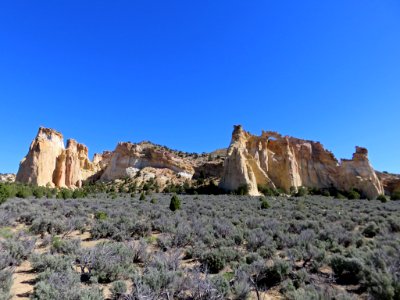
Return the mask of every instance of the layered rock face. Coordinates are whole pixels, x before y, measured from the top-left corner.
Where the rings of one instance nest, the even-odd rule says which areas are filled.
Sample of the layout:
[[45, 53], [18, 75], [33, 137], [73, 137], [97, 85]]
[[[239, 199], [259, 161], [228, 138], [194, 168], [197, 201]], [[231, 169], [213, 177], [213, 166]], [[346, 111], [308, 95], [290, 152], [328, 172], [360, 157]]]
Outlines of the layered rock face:
[[378, 177], [382, 184], [384, 189], [385, 193], [386, 194], [390, 195], [394, 193], [400, 192], [400, 175], [396, 174], [392, 174], [383, 172], [376, 172]]
[[177, 157], [170, 151], [168, 151], [149, 142], [144, 142], [137, 144], [126, 142], [122, 143], [119, 143], [112, 154], [110, 161], [101, 177], [101, 180], [106, 181], [129, 177], [131, 178], [136, 176], [139, 171], [145, 168], [166, 169], [178, 174], [184, 178], [191, 179], [194, 173], [194, 168], [187, 160]]
[[31, 144], [27, 156], [22, 160], [16, 177], [16, 181], [24, 183], [28, 183], [41, 186], [64, 187], [72, 188], [81, 186], [83, 180], [91, 176], [99, 170], [100, 166], [93, 164], [88, 157], [88, 150], [86, 146], [71, 139], [67, 141], [67, 147], [65, 148], [62, 134], [52, 129], [40, 127], [36, 137]]
[[81, 186], [83, 181], [87, 180], [93, 182], [98, 180], [105, 181], [112, 181], [127, 178], [135, 178], [136, 183], [140, 184], [150, 180], [156, 180], [160, 188], [169, 184], [182, 184], [194, 177], [220, 177], [222, 172], [222, 158], [224, 154], [224, 149], [219, 150], [214, 153], [200, 155], [193, 153], [186, 153], [169, 149], [163, 146], [153, 144], [149, 142], [142, 142], [137, 144], [129, 143], [119, 143], [114, 151], [105, 151], [100, 154], [95, 154], [91, 162], [88, 157], [88, 148], [72, 139], [67, 140], [67, 145], [65, 149], [62, 134], [52, 129], [40, 127], [36, 137], [31, 144], [28, 154], [21, 162], [16, 180], [20, 182], [43, 186], [75, 188]]
[[330, 151], [328, 151], [319, 143], [281, 135], [275, 132], [262, 132], [262, 136], [255, 136], [243, 130], [242, 126], [235, 126], [233, 132], [232, 139], [224, 165], [224, 169], [220, 184], [221, 188], [231, 191], [235, 190], [241, 186], [248, 185], [250, 195], [259, 195], [257, 185], [266, 185], [273, 188], [280, 188], [288, 192], [293, 188], [304, 186], [317, 189], [334, 187], [340, 190], [349, 190], [353, 188], [359, 189], [366, 196], [372, 199], [383, 192], [383, 187], [369, 162], [366, 149], [357, 147], [352, 160], [344, 160], [339, 162]]

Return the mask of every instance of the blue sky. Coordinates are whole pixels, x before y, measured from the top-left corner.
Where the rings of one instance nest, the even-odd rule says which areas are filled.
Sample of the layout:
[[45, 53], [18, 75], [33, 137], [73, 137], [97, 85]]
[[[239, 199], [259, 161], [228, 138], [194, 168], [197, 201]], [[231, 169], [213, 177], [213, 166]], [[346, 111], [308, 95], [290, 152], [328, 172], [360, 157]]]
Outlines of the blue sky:
[[148, 140], [174, 148], [192, 152], [209, 151], [229, 145], [233, 124], [242, 124], [245, 129], [257, 134], [263, 129], [321, 142], [339, 158], [350, 158], [356, 145], [367, 147], [375, 169], [400, 173], [399, 113], [400, 109], [400, 2], [396, 0], [258, 1], [186, 1], [28, 1], [3, 1], [0, 5], [0, 87], [1, 123], [0, 172], [16, 172], [20, 161], [26, 152], [40, 125], [60, 130], [66, 138], [72, 137], [87, 145], [91, 154], [108, 149], [114, 149], [117, 142]]

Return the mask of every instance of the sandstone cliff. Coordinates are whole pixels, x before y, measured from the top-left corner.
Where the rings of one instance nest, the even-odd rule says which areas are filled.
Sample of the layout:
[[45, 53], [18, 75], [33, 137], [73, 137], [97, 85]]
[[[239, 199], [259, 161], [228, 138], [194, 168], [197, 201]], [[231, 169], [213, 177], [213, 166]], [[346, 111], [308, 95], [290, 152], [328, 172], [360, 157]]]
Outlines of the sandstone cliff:
[[327, 150], [319, 143], [281, 135], [275, 132], [263, 132], [261, 136], [255, 136], [243, 130], [242, 126], [235, 126], [232, 135], [232, 139], [224, 165], [224, 169], [220, 184], [221, 188], [232, 191], [244, 185], [248, 186], [250, 195], [259, 195], [257, 184], [266, 185], [283, 189], [287, 192], [292, 188], [303, 186], [320, 189], [334, 187], [340, 190], [349, 190], [353, 188], [359, 189], [366, 196], [372, 199], [383, 192], [383, 187], [369, 162], [366, 149], [357, 147], [352, 160], [338, 161], [331, 152]]
[[110, 161], [101, 177], [101, 180], [108, 181], [128, 177], [134, 177], [141, 170], [148, 167], [159, 169], [168, 169], [186, 178], [191, 179], [194, 173], [194, 168], [188, 161], [176, 156], [170, 151], [168, 151], [149, 142], [144, 142], [136, 144], [126, 142], [122, 143], [119, 143], [112, 154]]
[[385, 191], [385, 194], [391, 195], [391, 194], [400, 192], [400, 175], [398, 174], [392, 174], [385, 172], [376, 172], [378, 177], [382, 184]]
[[88, 159], [88, 150], [86, 146], [71, 139], [67, 141], [67, 147], [65, 148], [62, 134], [52, 129], [40, 127], [36, 137], [31, 144], [27, 156], [22, 160], [16, 177], [16, 181], [24, 183], [28, 183], [41, 186], [64, 187], [73, 188], [81, 186], [83, 181], [97, 172], [102, 168], [98, 165], [94, 164]]

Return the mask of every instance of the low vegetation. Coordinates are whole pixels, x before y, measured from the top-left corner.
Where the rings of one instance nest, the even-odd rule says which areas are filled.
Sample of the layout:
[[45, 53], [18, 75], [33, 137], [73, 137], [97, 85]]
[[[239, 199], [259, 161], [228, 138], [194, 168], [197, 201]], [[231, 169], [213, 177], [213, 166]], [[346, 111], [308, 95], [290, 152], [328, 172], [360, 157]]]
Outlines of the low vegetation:
[[142, 194], [129, 192], [105, 191], [94, 194], [89, 191], [90, 186], [79, 190], [86, 198], [58, 197], [60, 191], [43, 188], [44, 196], [51, 191], [52, 199], [34, 196], [33, 192], [25, 198], [12, 198], [0, 206], [0, 248], [0, 299], [8, 299], [12, 282], [12, 272], [25, 261], [29, 261], [36, 275], [31, 295], [35, 299], [102, 299], [106, 297], [113, 299], [247, 299], [262, 299], [266, 294], [280, 295], [287, 299], [400, 299], [400, 202], [376, 200], [344, 200], [318, 195], [312, 190], [297, 190], [293, 196], [279, 196], [280, 192], [269, 189], [262, 198], [236, 195], [208, 195]]

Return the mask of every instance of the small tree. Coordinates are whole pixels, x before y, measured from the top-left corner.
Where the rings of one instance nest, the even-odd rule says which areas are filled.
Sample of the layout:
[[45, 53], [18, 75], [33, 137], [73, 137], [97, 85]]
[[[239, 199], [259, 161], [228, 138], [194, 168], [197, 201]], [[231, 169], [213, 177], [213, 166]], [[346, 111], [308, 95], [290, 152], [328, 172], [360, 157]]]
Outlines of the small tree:
[[177, 195], [173, 195], [171, 199], [170, 205], [169, 207], [171, 211], [175, 211], [181, 208], [181, 202]]
[[146, 200], [146, 197], [143, 191], [140, 196], [139, 200], [144, 201], [142, 200]]

